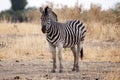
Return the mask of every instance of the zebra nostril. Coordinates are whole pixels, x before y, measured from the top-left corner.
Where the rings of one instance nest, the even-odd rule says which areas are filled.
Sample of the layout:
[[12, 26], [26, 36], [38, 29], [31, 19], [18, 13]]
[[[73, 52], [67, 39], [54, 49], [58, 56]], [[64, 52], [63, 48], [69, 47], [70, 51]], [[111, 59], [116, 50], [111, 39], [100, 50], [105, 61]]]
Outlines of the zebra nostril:
[[45, 25], [43, 25], [42, 28], [47, 26]]

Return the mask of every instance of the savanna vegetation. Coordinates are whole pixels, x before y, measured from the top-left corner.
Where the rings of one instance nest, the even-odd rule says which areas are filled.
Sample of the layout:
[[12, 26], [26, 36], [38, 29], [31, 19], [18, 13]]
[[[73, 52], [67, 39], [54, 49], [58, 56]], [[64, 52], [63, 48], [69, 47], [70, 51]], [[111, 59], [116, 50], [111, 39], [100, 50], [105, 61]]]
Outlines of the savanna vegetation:
[[[49, 2], [48, 3], [48, 4], [55, 12], [58, 16], [58, 18], [60, 22], [64, 22], [68, 20], [74, 19], [78, 19], [83, 22], [84, 22], [88, 30], [86, 31], [90, 32], [87, 34], [87, 40], [94, 40], [111, 41], [119, 41], [120, 39], [120, 33], [119, 35], [120, 29], [120, 3], [118, 3], [115, 5], [113, 6], [115, 7], [107, 10], [103, 10], [102, 11], [101, 6], [95, 4], [91, 4], [90, 9], [88, 10], [84, 10], [82, 6], [83, 5], [78, 5], [76, 1], [76, 3], [74, 7], [62, 6], [60, 7], [62, 8], [55, 8], [53, 3]], [[19, 3], [17, 0], [15, 2], [12, 0], [11, 0], [12, 6], [9, 10], [3, 11], [0, 14], [0, 21], [3, 22], [3, 21], [10, 22], [15, 22], [13, 23], [20, 22], [27, 22], [40, 23], [40, 16], [39, 9], [35, 8], [25, 8], [26, 4], [27, 6], [27, 1], [25, 0], [23, 0], [23, 5], [13, 5]]]
[[[60, 22], [64, 22], [68, 20], [75, 19], [77, 19], [85, 23], [85, 25], [87, 29], [87, 35], [85, 41], [86, 45], [85, 43], [85, 48], [86, 58], [90, 58], [93, 60], [98, 59], [98, 60], [113, 61], [120, 61], [120, 56], [119, 52], [120, 52], [119, 48], [120, 38], [120, 3], [117, 3], [114, 7], [107, 10], [103, 10], [102, 11], [101, 6], [95, 4], [91, 4], [90, 9], [86, 10], [83, 9], [82, 5], [77, 4], [77, 1], [74, 7], [70, 7], [61, 5], [61, 8], [55, 8], [53, 3], [49, 2], [48, 3], [47, 5], [44, 5], [41, 7], [50, 6], [53, 10], [58, 16], [59, 23]], [[40, 51], [44, 51], [47, 53], [50, 51], [46, 52], [46, 47], [48, 50], [48, 46], [47, 43], [45, 39], [45, 35], [42, 34], [40, 28], [40, 19], [41, 13], [40, 15], [39, 9], [35, 8], [25, 8], [26, 4], [27, 6], [27, 1], [25, 0], [22, 1], [23, 5], [14, 5], [19, 3], [19, 0], [14, 2], [15, 1], [11, 0], [12, 5], [10, 9], [5, 11], [2, 11], [0, 14], [0, 32], [1, 36], [6, 35], [8, 38], [2, 39], [1, 40], [0, 46], [7, 45], [9, 41], [9, 40], [9, 36], [13, 37], [17, 36], [13, 40], [13, 41], [10, 38], [11, 43], [15, 41], [18, 39], [19, 42], [21, 42], [13, 45], [19, 46], [16, 48], [15, 46], [15, 50], [19, 49], [21, 48], [22, 44], [21, 44], [22, 42], [25, 46], [26, 47], [22, 48], [28, 51], [21, 50], [17, 51], [14, 52], [18, 54], [21, 53], [29, 53], [29, 51], [32, 51], [31, 54], [36, 52], [33, 46], [28, 46], [28, 44], [31, 45], [38, 45], [39, 43], [39, 46], [36, 46], [38, 50], [39, 53], [41, 54], [43, 52], [39, 52]], [[93, 47], [89, 47], [89, 49], [86, 44], [91, 42], [94, 44], [101, 43], [97, 46], [99, 46], [99, 48]], [[101, 48], [102, 44], [106, 43], [104, 42], [109, 42], [110, 44], [109, 48], [104, 45], [102, 46], [106, 48]], [[27, 35], [35, 35], [39, 36], [37, 38], [39, 39], [35, 39], [35, 37], [31, 38], [32, 37]], [[23, 41], [16, 38], [20, 36], [22, 36], [25, 38], [21, 38], [19, 39], [23, 39]], [[112, 44], [118, 44], [118, 46], [117, 47], [112, 46]], [[98, 57], [96, 56], [100, 56], [100, 58], [99, 60]], [[114, 57], [111, 60], [111, 56]], [[6, 50], [4, 51], [9, 54]], [[90, 56], [94, 56], [95, 57], [89, 57]], [[42, 38], [40, 41], [39, 38]], [[91, 54], [87, 54], [88, 53], [93, 53]], [[113, 56], [111, 55], [115, 55], [116, 56]], [[45, 43], [45, 44], [43, 43], [44, 41]], [[26, 42], [27, 40], [27, 44]], [[106, 57], [105, 55], [106, 53]], [[88, 57], [87, 56], [88, 55], [89, 55]], [[117, 55], [117, 59], [116, 57]]]
[[[28, 60], [35, 60], [37, 59], [45, 61], [49, 61], [53, 58], [52, 57], [49, 51], [48, 43], [47, 42], [44, 34], [42, 34], [40, 24], [40, 19], [41, 13], [40, 15], [39, 9], [33, 7], [29, 8], [25, 8], [26, 4], [27, 6], [27, 2], [26, 0], [10, 0], [12, 5], [10, 9], [5, 11], [0, 12], [0, 61], [9, 60], [16, 60], [16, 62]], [[61, 8], [56, 8], [52, 2], [48, 2], [47, 6], [46, 4], [41, 7], [49, 6], [54, 10], [58, 17], [59, 22], [66, 22], [67, 20], [76, 19], [80, 20], [80, 21], [84, 22], [85, 25], [87, 29], [87, 34], [85, 39], [84, 50], [84, 56], [83, 61], [103, 62], [107, 61], [112, 62], [120, 62], [120, 3], [115, 4], [114, 7], [106, 10], [102, 10], [101, 6], [95, 4], [91, 4], [90, 9], [87, 10], [83, 9], [83, 6], [76, 3], [74, 7], [69, 7], [61, 4]], [[115, 69], [116, 72], [109, 72], [105, 74], [107, 74], [103, 80], [119, 80], [119, 73], [120, 69], [117, 70]], [[71, 50], [67, 49], [66, 48], [63, 52], [63, 60], [66, 61], [73, 61], [73, 56]], [[18, 4], [19, 2], [19, 1], [23, 4]]]

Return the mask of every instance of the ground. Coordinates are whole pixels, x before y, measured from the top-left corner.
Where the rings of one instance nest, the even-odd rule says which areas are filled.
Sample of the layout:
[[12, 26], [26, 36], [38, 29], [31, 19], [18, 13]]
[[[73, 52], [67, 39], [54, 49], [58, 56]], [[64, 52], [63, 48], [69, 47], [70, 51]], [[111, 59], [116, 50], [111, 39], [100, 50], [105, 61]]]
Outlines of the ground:
[[59, 73], [57, 68], [57, 72], [56, 73], [52, 73], [50, 72], [52, 68], [52, 61], [46, 61], [48, 62], [38, 60], [26, 61], [18, 61], [12, 60], [10, 61], [0, 61], [0, 80], [17, 80], [15, 79], [22, 80], [120, 80], [120, 63], [116, 62], [112, 63], [114, 62], [81, 62], [80, 60], [79, 64], [80, 70], [79, 72], [72, 72], [71, 70], [73, 63], [73, 62], [68, 61], [64, 61], [63, 66], [64, 64], [64, 71], [63, 73]]

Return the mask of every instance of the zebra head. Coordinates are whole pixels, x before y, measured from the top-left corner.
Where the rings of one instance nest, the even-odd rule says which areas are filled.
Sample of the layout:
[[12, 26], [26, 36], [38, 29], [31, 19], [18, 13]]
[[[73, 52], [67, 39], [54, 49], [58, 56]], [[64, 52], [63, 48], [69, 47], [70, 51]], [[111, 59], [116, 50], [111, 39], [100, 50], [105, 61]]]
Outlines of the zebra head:
[[40, 7], [40, 11], [42, 15], [41, 16], [41, 21], [42, 29], [41, 29], [43, 33], [47, 33], [46, 32], [50, 27], [51, 24], [49, 23], [52, 21], [57, 21], [57, 16], [52, 10], [52, 9], [47, 6], [48, 7], [45, 7], [44, 11], [43, 8]]

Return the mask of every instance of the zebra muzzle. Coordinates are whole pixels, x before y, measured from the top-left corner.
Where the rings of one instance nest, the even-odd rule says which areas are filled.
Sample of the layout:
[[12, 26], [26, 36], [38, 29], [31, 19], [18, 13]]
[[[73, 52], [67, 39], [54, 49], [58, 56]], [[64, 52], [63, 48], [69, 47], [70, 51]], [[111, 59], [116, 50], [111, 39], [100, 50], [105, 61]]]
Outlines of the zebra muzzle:
[[41, 31], [44, 33], [46, 33], [46, 26], [43, 25]]

